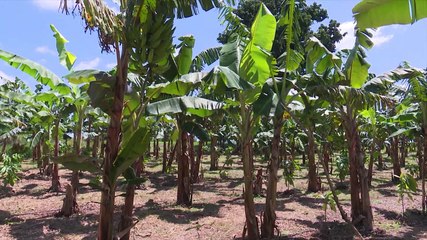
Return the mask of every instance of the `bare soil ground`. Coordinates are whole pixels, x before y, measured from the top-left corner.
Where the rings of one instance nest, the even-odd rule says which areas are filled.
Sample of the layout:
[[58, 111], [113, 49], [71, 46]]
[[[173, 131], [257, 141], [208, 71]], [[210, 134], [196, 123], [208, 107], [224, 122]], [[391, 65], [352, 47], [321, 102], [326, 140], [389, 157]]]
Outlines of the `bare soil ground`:
[[[227, 173], [220, 176], [219, 171], [207, 171], [209, 162], [207, 156], [203, 161], [204, 180], [194, 186], [193, 207], [187, 208], [175, 205], [176, 193], [176, 178], [174, 174], [161, 174], [159, 162], [146, 162], [146, 173], [147, 180], [136, 192], [134, 219], [139, 221], [131, 231], [131, 239], [232, 239], [241, 237], [244, 223], [244, 212], [242, 194], [242, 166], [236, 163], [226, 169]], [[67, 218], [55, 218], [54, 214], [60, 209], [65, 193], [47, 193], [51, 183], [49, 177], [39, 175], [37, 170], [32, 163], [26, 163], [20, 181], [13, 187], [0, 187], [0, 239], [95, 239], [96, 235], [100, 196], [99, 191], [88, 186], [89, 180], [94, 177], [84, 173], [81, 177], [82, 186], [78, 198], [80, 214]], [[295, 185], [288, 190], [282, 178], [278, 185], [277, 228], [280, 233], [278, 239], [353, 239], [352, 232], [341, 219], [339, 213], [328, 209], [326, 222], [322, 207], [323, 201], [321, 197], [322, 193], [306, 193], [306, 170], [298, 173]], [[420, 214], [421, 202], [420, 193], [415, 194], [412, 201], [405, 198], [406, 211], [403, 215], [395, 185], [390, 183], [391, 169], [374, 173], [373, 188], [370, 195], [373, 209], [375, 229], [372, 233], [366, 234], [367, 239], [427, 239], [427, 217]], [[347, 212], [350, 213], [349, 196], [348, 191], [343, 191], [339, 196]], [[265, 197], [255, 197], [257, 214], [261, 215], [264, 207]], [[67, 184], [71, 176], [71, 171], [60, 169], [61, 184]], [[119, 195], [116, 199], [116, 225], [123, 200]], [[329, 188], [323, 178], [322, 188], [325, 192]], [[117, 195], [123, 194], [123, 190], [120, 186]]]

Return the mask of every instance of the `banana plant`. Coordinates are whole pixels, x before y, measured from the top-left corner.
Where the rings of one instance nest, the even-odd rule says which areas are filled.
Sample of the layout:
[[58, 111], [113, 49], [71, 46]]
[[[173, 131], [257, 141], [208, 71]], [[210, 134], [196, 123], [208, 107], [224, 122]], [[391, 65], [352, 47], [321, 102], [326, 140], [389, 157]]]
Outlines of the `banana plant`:
[[170, 82], [157, 84], [148, 87], [147, 95], [162, 100], [151, 103], [147, 106], [147, 112], [153, 115], [172, 114], [176, 119], [178, 134], [176, 149], [176, 153], [178, 165], [178, 179], [177, 204], [190, 206], [192, 202], [192, 194], [190, 176], [190, 159], [188, 156], [187, 151], [191, 153], [192, 149], [187, 146], [188, 133], [194, 134], [200, 139], [206, 141], [206, 134], [200, 124], [196, 123], [190, 116], [206, 117], [211, 115], [217, 109], [221, 107], [219, 103], [198, 97], [193, 97], [191, 93], [201, 85], [202, 80], [206, 73], [200, 72], [189, 72], [200, 69], [200, 67], [195, 67], [196, 59], [205, 59], [209, 57], [205, 62], [214, 62], [215, 57], [217, 52], [206, 53], [207, 56], [199, 55], [194, 60], [192, 54], [195, 41], [194, 37], [190, 35], [178, 38], [182, 42], [176, 47], [180, 49], [176, 57], [171, 57], [171, 68], [164, 74], [166, 78], [171, 80]]
[[[427, 148], [427, 100], [426, 81], [427, 77], [426, 71], [411, 66], [405, 62], [400, 66], [396, 69], [382, 75], [378, 77], [388, 79], [395, 81], [400, 81], [404, 87], [398, 87], [401, 91], [401, 100], [404, 100], [406, 97], [406, 101], [418, 103], [421, 115], [420, 119], [421, 124], [422, 134], [424, 138], [424, 150], [426, 154]], [[426, 211], [426, 205], [425, 200], [426, 196], [425, 187], [425, 164], [427, 161], [427, 155], [424, 153], [424, 158], [420, 166], [420, 170], [422, 182], [422, 210], [424, 214]], [[413, 130], [413, 128], [405, 128], [407, 129], [402, 129], [395, 133], [396, 136], [400, 133]]]
[[[102, 191], [101, 197], [100, 218], [98, 233], [98, 239], [113, 239], [112, 217], [114, 204], [115, 183], [111, 182], [112, 176], [111, 168], [119, 153], [121, 126], [121, 122], [123, 114], [124, 98], [129, 70], [137, 71], [141, 76], [150, 75], [144, 64], [151, 61], [155, 62], [159, 72], [166, 70], [169, 62], [170, 48], [172, 43], [173, 23], [174, 18], [189, 17], [198, 13], [197, 2], [192, 1], [174, 2], [163, 2], [159, 4], [155, 1], [138, 1], [132, 0], [120, 1], [120, 13], [117, 14], [103, 2], [90, 0], [77, 2], [73, 9], [79, 9], [87, 28], [98, 32], [99, 40], [102, 51], [114, 51], [117, 57], [117, 72], [113, 86], [114, 92], [111, 104], [111, 120], [107, 131], [108, 137], [104, 166], [103, 183], [105, 187]], [[200, 7], [206, 11], [223, 4], [221, 0], [200, 0]], [[131, 226], [121, 230], [119, 238], [128, 239]], [[61, 6], [65, 12], [69, 13], [69, 8], [67, 1], [63, 0]], [[131, 58], [137, 60], [131, 65]]]
[[427, 2], [423, 0], [362, 0], [352, 9], [357, 27], [362, 29], [371, 28], [377, 28], [383, 26], [394, 24], [412, 24], [424, 18], [427, 18]]
[[320, 86], [315, 89], [316, 95], [326, 99], [337, 108], [343, 121], [348, 147], [350, 166], [351, 200], [352, 208], [352, 216], [353, 220], [358, 219], [355, 225], [360, 225], [365, 227], [365, 229], [372, 229], [373, 225], [372, 212], [370, 202], [368, 182], [364, 165], [363, 156], [361, 145], [359, 127], [357, 116], [360, 111], [378, 102], [385, 104], [391, 101], [389, 98], [372, 92], [364, 88], [368, 78], [368, 70], [370, 66], [364, 59], [365, 55], [364, 51], [372, 46], [372, 42], [370, 38], [372, 35], [369, 31], [356, 29], [356, 41], [354, 47], [349, 50], [343, 50], [340, 56], [331, 53], [316, 39], [312, 39], [307, 47], [308, 53], [306, 67], [308, 73], [316, 74], [319, 76], [327, 76], [325, 80], [326, 85]]
[[[275, 60], [270, 53], [275, 35], [276, 23], [275, 18], [262, 3], [251, 28], [251, 38], [242, 37], [236, 34], [229, 39], [229, 42], [222, 47], [219, 66], [215, 67], [206, 78], [208, 82], [214, 83], [215, 87], [213, 87], [214, 92], [220, 94], [227, 96], [226, 103], [224, 108], [238, 127], [240, 132], [239, 141], [240, 139], [243, 166], [244, 172], [244, 195], [246, 224], [245, 231], [250, 239], [258, 239], [260, 235], [255, 212], [252, 186], [254, 178], [250, 154], [252, 146], [252, 140], [256, 124], [261, 116], [253, 111], [253, 105], [262, 91], [263, 86], [267, 79], [273, 77], [275, 73]], [[244, 29], [244, 25], [237, 26]], [[247, 29], [242, 32], [249, 32]]]

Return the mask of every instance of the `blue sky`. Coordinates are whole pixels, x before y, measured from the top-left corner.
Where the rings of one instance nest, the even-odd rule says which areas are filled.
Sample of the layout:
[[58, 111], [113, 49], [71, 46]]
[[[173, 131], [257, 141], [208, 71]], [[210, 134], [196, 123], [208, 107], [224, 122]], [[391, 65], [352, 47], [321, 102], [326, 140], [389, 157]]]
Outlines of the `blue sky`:
[[[72, 17], [58, 12], [59, 0], [0, 0], [0, 13], [2, 17], [0, 24], [0, 49], [11, 52], [38, 62], [50, 69], [59, 76], [67, 74], [66, 69], [59, 64], [55, 47], [55, 41], [49, 26], [52, 23], [69, 41], [67, 48], [78, 57], [74, 68], [79, 69], [93, 68], [106, 70], [114, 66], [115, 58], [113, 54], [101, 54], [96, 34], [84, 33], [83, 22], [78, 16]], [[398, 66], [401, 61], [405, 60], [414, 66], [422, 68], [427, 68], [427, 18], [412, 25], [397, 25], [380, 28], [374, 34], [375, 47], [368, 52], [368, 61], [372, 65], [370, 71], [377, 74], [391, 70]], [[212, 10], [188, 19], [176, 20], [176, 37], [192, 33], [196, 39], [195, 54], [206, 48], [217, 46], [216, 37], [224, 28], [220, 23], [217, 10]], [[338, 44], [338, 48], [350, 48], [354, 42], [352, 35], [353, 23], [351, 8], [359, 1], [355, 0], [317, 0], [322, 6], [328, 10], [329, 17], [340, 21], [342, 32], [348, 32], [347, 37]], [[30, 86], [34, 86], [35, 81], [4, 63], [0, 61], [0, 75], [13, 80], [16, 75], [27, 82]], [[308, 4], [316, 1], [307, 0]]]

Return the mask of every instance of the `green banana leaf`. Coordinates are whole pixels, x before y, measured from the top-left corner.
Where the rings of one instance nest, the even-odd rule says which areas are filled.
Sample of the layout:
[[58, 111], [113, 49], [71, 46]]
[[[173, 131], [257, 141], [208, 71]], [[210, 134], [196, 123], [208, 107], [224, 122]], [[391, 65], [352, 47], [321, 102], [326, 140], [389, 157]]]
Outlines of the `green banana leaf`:
[[269, 52], [271, 50], [275, 36], [276, 28], [276, 19], [263, 3], [261, 6], [251, 28], [251, 39], [244, 51], [240, 64], [240, 76], [257, 87], [262, 88], [262, 87], [267, 79], [272, 76], [276, 62], [274, 58]]
[[84, 70], [74, 71], [62, 77], [66, 79], [71, 83], [75, 84], [79, 84], [88, 83], [96, 80], [96, 74], [99, 74], [103, 71], [91, 69], [86, 69], [88, 70]]
[[148, 114], [153, 115], [171, 114], [182, 113], [190, 113], [202, 117], [210, 116], [213, 112], [213, 111], [218, 109], [222, 107], [221, 103], [202, 98], [196, 97], [186, 96], [181, 97], [177, 97], [171, 98], [148, 104], [146, 110]]
[[149, 128], [142, 127], [137, 129], [129, 139], [128, 141], [122, 144], [122, 148], [114, 162], [111, 171], [112, 173], [111, 178], [111, 182], [115, 182], [120, 175], [134, 163], [136, 159], [146, 152], [150, 142], [151, 137]]
[[29, 75], [42, 84], [53, 88], [60, 83], [62, 83], [62, 81], [59, 77], [49, 70], [41, 65], [33, 61], [3, 50], [0, 50], [0, 58], [13, 67], [20, 70], [25, 73]]
[[64, 66], [69, 70], [72, 68], [76, 60], [76, 56], [66, 50], [65, 45], [68, 41], [56, 28], [52, 23], [50, 27], [54, 34], [54, 36], [56, 40], [56, 46], [58, 53], [60, 64]]
[[93, 173], [101, 173], [101, 170], [100, 165], [101, 159], [85, 156], [81, 156], [77, 155], [74, 153], [70, 154], [66, 154], [52, 159], [55, 163], [61, 164], [66, 168], [75, 171], [87, 171]]
[[192, 134], [202, 141], [209, 141], [209, 136], [206, 130], [206, 129], [203, 128], [203, 126], [197, 123], [193, 122], [185, 122], [182, 127], [183, 130], [188, 133]]
[[412, 24], [419, 20], [427, 17], [427, 1], [423, 0], [363, 0], [352, 9], [358, 27], [362, 29], [371, 28], [376, 28], [387, 25], [396, 24]]

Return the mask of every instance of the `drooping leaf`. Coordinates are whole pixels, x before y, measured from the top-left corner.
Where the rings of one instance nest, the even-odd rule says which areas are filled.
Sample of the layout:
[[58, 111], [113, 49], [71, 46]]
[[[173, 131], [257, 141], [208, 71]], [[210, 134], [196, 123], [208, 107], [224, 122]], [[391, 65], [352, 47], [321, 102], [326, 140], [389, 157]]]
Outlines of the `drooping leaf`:
[[61, 164], [66, 168], [75, 171], [87, 171], [93, 173], [100, 173], [101, 169], [100, 170], [100, 165], [101, 159], [89, 157], [87, 156], [79, 156], [73, 153], [72, 154], [68, 154], [57, 157], [58, 158], [52, 158], [53, 162]]
[[101, 71], [100, 70], [86, 69], [88, 70], [84, 70], [74, 71], [64, 76], [64, 78], [68, 80], [71, 83], [75, 84], [79, 84], [88, 83], [96, 80], [96, 79], [95, 75], [101, 73]]
[[155, 115], [169, 114], [184, 113], [190, 113], [201, 117], [205, 117], [211, 115], [213, 111], [222, 107], [221, 103], [202, 98], [196, 97], [186, 96], [178, 97], [170, 98], [156, 102], [148, 104], [146, 110], [148, 114]]
[[114, 183], [118, 177], [135, 162], [138, 157], [145, 153], [149, 145], [150, 139], [151, 137], [149, 128], [141, 127], [136, 130], [129, 139], [128, 141], [122, 144], [122, 148], [114, 162], [111, 170], [112, 172], [112, 176], [110, 180]]
[[220, 55], [221, 47], [213, 47], [215, 48], [211, 48], [204, 50], [194, 57], [192, 61], [191, 71], [194, 72], [201, 72], [206, 64], [208, 66], [219, 60]]
[[220, 52], [220, 66], [225, 67], [226, 67], [234, 72], [234, 73], [239, 74], [240, 68], [240, 64], [241, 60], [244, 50], [245, 47], [243, 41], [237, 36], [231, 39], [228, 43], [224, 44]]
[[357, 46], [355, 46], [349, 56], [346, 63], [345, 68], [346, 77], [350, 82], [351, 87], [356, 88], [361, 88], [367, 80], [369, 73], [368, 71], [370, 67], [370, 64], [366, 62], [360, 51], [362, 50]]
[[59, 77], [49, 70], [41, 65], [31, 60], [22, 57], [12, 53], [0, 50], [0, 58], [13, 67], [20, 70], [25, 73], [29, 75], [42, 84], [54, 88], [58, 84], [63, 82]]
[[77, 57], [70, 52], [66, 50], [65, 45], [68, 41], [56, 28], [52, 23], [50, 27], [53, 32], [54, 32], [54, 36], [56, 40], [56, 46], [60, 62], [60, 64], [67, 68], [69, 71], [72, 68], [75, 62], [76, 58]]
[[37, 147], [36, 146], [40, 141], [43, 135], [44, 131], [42, 130], [41, 130], [37, 132], [33, 138], [31, 142], [31, 148]]
[[182, 76], [178, 79], [167, 83], [162, 83], [147, 87], [147, 94], [146, 94], [148, 98], [157, 98], [161, 93], [167, 94], [181, 96], [188, 94], [192, 90], [196, 88], [201, 81], [206, 75], [206, 73], [197, 72], [193, 73], [186, 74]]
[[24, 130], [20, 127], [15, 127], [17, 128], [14, 128], [1, 135], [0, 136], [0, 142], [2, 142], [6, 141], [11, 138], [22, 132]]
[[185, 122], [182, 127], [185, 132], [192, 134], [202, 141], [209, 141], [209, 136], [206, 130], [200, 124], [193, 122]]
[[423, 0], [363, 0], [355, 6], [352, 10], [357, 23], [357, 26], [362, 29], [371, 28], [376, 28], [387, 25], [396, 24], [411, 24], [418, 20], [427, 17], [427, 1]]
[[113, 96], [113, 91], [115, 84], [116, 78], [106, 73], [101, 73], [96, 75], [97, 80], [91, 82], [87, 92], [91, 100], [90, 103], [94, 108], [98, 107], [104, 112], [110, 115], [112, 110]]

